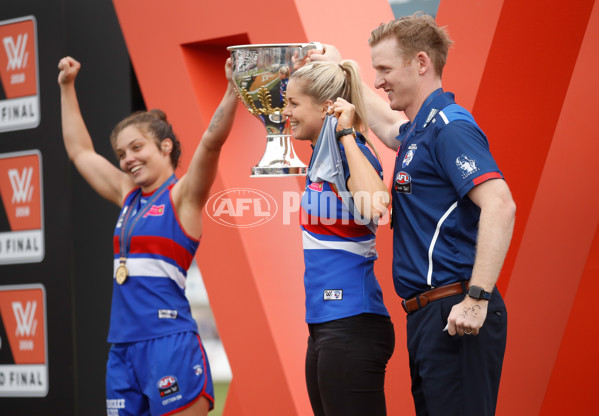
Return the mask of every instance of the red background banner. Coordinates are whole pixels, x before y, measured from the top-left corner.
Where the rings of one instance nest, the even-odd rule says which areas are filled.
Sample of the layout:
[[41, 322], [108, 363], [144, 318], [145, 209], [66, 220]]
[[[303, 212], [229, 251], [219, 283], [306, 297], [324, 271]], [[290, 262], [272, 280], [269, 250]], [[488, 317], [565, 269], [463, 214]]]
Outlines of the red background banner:
[[[455, 92], [457, 100], [470, 110], [488, 136], [492, 150], [512, 190], [518, 209], [514, 238], [499, 283], [509, 309], [508, 345], [497, 413], [501, 415], [593, 414], [599, 362], [593, 355], [598, 345], [593, 332], [592, 295], [599, 287], [599, 194], [593, 171], [599, 164], [599, 142], [592, 128], [599, 80], [595, 73], [599, 65], [599, 7], [594, 0], [571, 2], [536, 0], [471, 1], [442, 0], [437, 17], [455, 41], [444, 75], [444, 89]], [[165, 109], [184, 143], [183, 167], [187, 163], [225, 88], [223, 69], [227, 46], [248, 43], [320, 42], [336, 44], [344, 56], [358, 61], [367, 84], [373, 81], [367, 37], [374, 27], [393, 18], [388, 1], [283, 1], [276, 3], [261, 1], [202, 2], [183, 0], [175, 4], [157, 0], [113, 0], [147, 107]], [[225, 410], [226, 415], [268, 414], [272, 408], [285, 415], [311, 414], [302, 373], [307, 332], [304, 321], [303, 264], [299, 226], [280, 217], [253, 229], [225, 227], [205, 217], [205, 230], [198, 259], [222, 339], [234, 373]], [[285, 192], [302, 192], [302, 178], [249, 179], [249, 172], [264, 150], [263, 127], [241, 106], [230, 138], [224, 149], [213, 193], [234, 188], [261, 189], [283, 204]], [[396, 327], [397, 347], [388, 369], [387, 390], [389, 414], [413, 414], [405, 345], [405, 318], [391, 281], [391, 233], [388, 227], [380, 227], [377, 245], [380, 257], [375, 268]], [[385, 150], [383, 160], [387, 181], [391, 176], [394, 154]], [[310, 148], [295, 142], [296, 151], [305, 162], [309, 159]]]

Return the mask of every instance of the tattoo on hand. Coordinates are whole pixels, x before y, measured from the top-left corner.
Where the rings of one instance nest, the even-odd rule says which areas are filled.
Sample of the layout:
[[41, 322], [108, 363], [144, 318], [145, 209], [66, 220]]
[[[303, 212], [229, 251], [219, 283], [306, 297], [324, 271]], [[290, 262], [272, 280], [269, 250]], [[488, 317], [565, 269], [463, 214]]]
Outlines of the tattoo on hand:
[[474, 318], [478, 317], [478, 312], [479, 312], [481, 308], [480, 305], [475, 305], [471, 307], [464, 307], [462, 316], [465, 318], [470, 313]]

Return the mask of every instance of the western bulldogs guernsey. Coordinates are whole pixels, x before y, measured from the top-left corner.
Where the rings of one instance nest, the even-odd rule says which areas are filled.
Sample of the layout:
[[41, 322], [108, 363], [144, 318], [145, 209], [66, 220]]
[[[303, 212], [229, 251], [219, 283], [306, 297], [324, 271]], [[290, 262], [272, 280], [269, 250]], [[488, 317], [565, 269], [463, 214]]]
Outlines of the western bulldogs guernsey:
[[110, 328], [107, 342], [113, 343], [134, 342], [186, 331], [197, 332], [197, 326], [191, 315], [190, 307], [184, 291], [187, 272], [200, 241], [187, 236], [180, 226], [170, 198], [171, 185], [158, 195], [143, 195], [140, 188], [133, 191], [126, 197], [114, 234], [114, 264], [115, 274], [119, 263], [122, 242], [123, 221], [128, 210], [133, 210], [130, 214], [133, 218], [138, 210], [144, 210], [132, 229], [126, 263], [129, 275], [126, 281], [121, 285], [114, 281]]
[[475, 186], [487, 180], [503, 177], [489, 150], [487, 138], [475, 122], [471, 114], [455, 103], [453, 94], [438, 89], [426, 99], [414, 120], [401, 126], [399, 137], [400, 145], [396, 158], [392, 196], [394, 239], [393, 272], [395, 287], [400, 297], [409, 298], [430, 288], [470, 279], [474, 258], [480, 209], [467, 197], [467, 193]]
[[[364, 313], [372, 313], [389, 316], [383, 302], [382, 292], [374, 274], [373, 266], [377, 256], [375, 248], [375, 236], [366, 225], [358, 224], [329, 182], [312, 182], [307, 175], [305, 191], [301, 200], [300, 222], [302, 231], [305, 266], [304, 282], [306, 295], [306, 322], [310, 324], [320, 323]], [[359, 147], [381, 176], [382, 170], [378, 161], [360, 139], [355, 139]], [[339, 146], [347, 181], [349, 170], [343, 146]]]

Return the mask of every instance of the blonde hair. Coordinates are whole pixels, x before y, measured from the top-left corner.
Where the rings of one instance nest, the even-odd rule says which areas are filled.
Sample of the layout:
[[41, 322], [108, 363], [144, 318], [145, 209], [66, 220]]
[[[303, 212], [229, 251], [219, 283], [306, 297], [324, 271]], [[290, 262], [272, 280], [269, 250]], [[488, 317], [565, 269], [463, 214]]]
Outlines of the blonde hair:
[[349, 60], [343, 60], [339, 65], [329, 61], [317, 62], [306, 65], [300, 68], [293, 73], [290, 79], [303, 80], [303, 92], [312, 97], [317, 103], [322, 103], [328, 100], [334, 101], [339, 97], [353, 104], [356, 110], [353, 125], [355, 130], [361, 132], [364, 136], [368, 144], [373, 150], [380, 162], [380, 158], [377, 149], [366, 135], [367, 125], [366, 108], [362, 91], [362, 83], [359, 73], [357, 64], [353, 61]]
[[404, 59], [411, 59], [421, 51], [426, 52], [429, 56], [433, 64], [436, 74], [441, 77], [446, 62], [449, 49], [454, 43], [450, 38], [445, 27], [439, 27], [433, 17], [422, 12], [418, 12], [412, 15], [402, 17], [380, 25], [371, 32], [371, 36], [369, 40], [369, 46], [374, 46], [384, 39], [391, 38], [395, 38], [402, 49], [404, 53]]

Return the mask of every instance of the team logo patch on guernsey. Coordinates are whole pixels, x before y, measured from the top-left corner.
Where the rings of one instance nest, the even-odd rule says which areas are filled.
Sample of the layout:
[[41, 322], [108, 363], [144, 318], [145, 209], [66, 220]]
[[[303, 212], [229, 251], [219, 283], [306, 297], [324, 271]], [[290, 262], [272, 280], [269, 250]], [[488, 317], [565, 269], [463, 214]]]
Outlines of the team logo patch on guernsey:
[[198, 364], [193, 367], [196, 376], [199, 376], [203, 374], [203, 369], [201, 365]]
[[412, 160], [414, 155], [414, 151], [410, 149], [406, 154], [404, 158], [402, 163], [402, 167], [404, 168], [409, 165]]
[[394, 183], [394, 189], [399, 193], [412, 194], [412, 181], [411, 177], [407, 172], [401, 171], [396, 175]]
[[338, 289], [334, 290], [324, 290], [324, 296], [323, 298], [325, 301], [330, 300], [342, 300], [343, 298], [343, 290]]
[[410, 164], [414, 157], [415, 153], [417, 149], [417, 144], [413, 144], [409, 146], [408, 150], [405, 155], [402, 164], [402, 168], [406, 167]]
[[172, 376], [166, 376], [157, 381], [157, 386], [159, 391], [160, 397], [165, 397], [179, 392], [179, 389], [176, 377]]
[[461, 170], [462, 178], [466, 178], [479, 170], [477, 163], [474, 159], [470, 159], [465, 155], [463, 154], [456, 159], [456, 166]]

